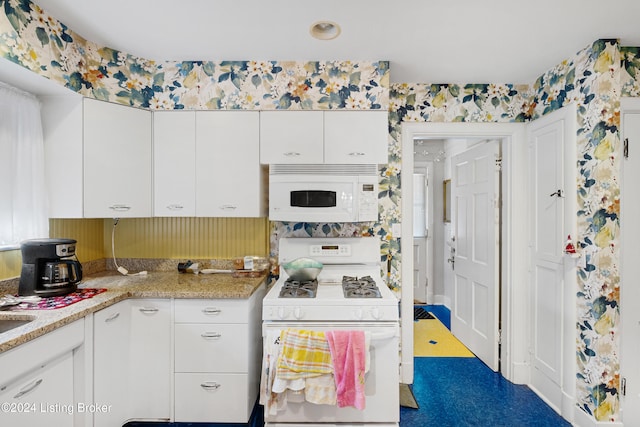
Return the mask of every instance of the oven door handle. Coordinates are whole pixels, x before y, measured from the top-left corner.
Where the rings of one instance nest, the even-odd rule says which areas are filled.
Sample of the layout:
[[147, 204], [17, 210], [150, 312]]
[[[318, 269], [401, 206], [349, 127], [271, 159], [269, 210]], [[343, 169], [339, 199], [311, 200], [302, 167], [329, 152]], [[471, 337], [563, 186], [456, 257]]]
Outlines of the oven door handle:
[[382, 341], [397, 337], [398, 335], [398, 331], [396, 330], [390, 330], [392, 331], [388, 331], [376, 333], [371, 333], [370, 338], [373, 341]]

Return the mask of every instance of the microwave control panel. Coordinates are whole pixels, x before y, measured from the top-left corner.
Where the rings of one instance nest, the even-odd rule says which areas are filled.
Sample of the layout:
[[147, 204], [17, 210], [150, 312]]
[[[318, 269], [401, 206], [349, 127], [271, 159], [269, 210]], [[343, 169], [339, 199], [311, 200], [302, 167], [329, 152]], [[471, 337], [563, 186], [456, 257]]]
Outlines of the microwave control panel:
[[359, 221], [378, 221], [378, 198], [377, 183], [360, 183], [359, 184]]

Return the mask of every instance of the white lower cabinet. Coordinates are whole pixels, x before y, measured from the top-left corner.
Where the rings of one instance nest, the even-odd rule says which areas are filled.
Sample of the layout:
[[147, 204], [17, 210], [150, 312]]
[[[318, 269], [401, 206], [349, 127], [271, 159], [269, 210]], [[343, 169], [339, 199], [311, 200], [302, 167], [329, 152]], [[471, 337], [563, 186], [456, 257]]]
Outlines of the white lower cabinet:
[[175, 351], [174, 405], [176, 422], [216, 422], [245, 423], [249, 420], [258, 395], [261, 349], [261, 302], [265, 292], [263, 287], [248, 300], [175, 300]]
[[175, 373], [175, 418], [177, 422], [183, 421], [194, 422], [214, 422], [247, 423], [252, 411], [247, 406], [250, 400], [252, 406], [254, 402], [249, 397], [249, 382], [246, 374], [216, 373]]
[[0, 425], [33, 427], [38, 426], [73, 426], [73, 419], [76, 406], [73, 397], [73, 358], [70, 352], [39, 367], [0, 393], [0, 400], [3, 406], [0, 415]]
[[248, 299], [188, 299], [134, 299], [126, 300], [93, 314], [93, 400], [97, 405], [108, 405], [108, 411], [94, 413], [94, 427], [119, 427], [132, 420], [190, 422], [248, 422], [257, 399], [260, 376], [261, 348], [261, 302], [265, 291], [263, 286]]
[[171, 416], [171, 343], [171, 300], [165, 299], [134, 299], [129, 301], [131, 310], [131, 325], [128, 378], [129, 384], [129, 419], [160, 420], [169, 421]]
[[80, 320], [6, 352], [0, 355], [0, 402], [2, 406], [0, 413], [0, 426], [32, 427], [85, 425], [81, 421], [74, 425], [74, 418], [79, 410], [86, 409], [83, 390], [77, 389], [75, 385], [81, 383], [74, 368], [76, 360], [74, 356], [83, 345], [84, 337], [84, 322]]
[[121, 426], [129, 420], [156, 420], [169, 421], [171, 414], [171, 300], [134, 299], [124, 301], [95, 313], [94, 318], [94, 402], [111, 406], [107, 413], [94, 413], [95, 427], [106, 427]]
[[129, 301], [126, 300], [94, 313], [94, 325], [93, 346], [94, 350], [93, 375], [93, 382], [94, 402], [99, 405], [108, 405], [108, 411], [94, 413], [94, 427], [107, 427], [122, 426], [129, 417], [129, 405], [130, 391], [128, 386], [130, 319]]

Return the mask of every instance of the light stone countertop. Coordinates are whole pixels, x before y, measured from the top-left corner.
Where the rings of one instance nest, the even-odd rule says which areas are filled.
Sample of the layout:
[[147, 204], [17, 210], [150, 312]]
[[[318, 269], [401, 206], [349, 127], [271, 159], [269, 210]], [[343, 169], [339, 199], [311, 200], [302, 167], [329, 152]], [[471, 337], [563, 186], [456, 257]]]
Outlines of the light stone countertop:
[[266, 275], [255, 278], [247, 277], [235, 278], [230, 274], [181, 274], [176, 272], [151, 271], [145, 276], [123, 276], [117, 272], [110, 270], [84, 277], [78, 288], [107, 288], [107, 291], [90, 298], [59, 309], [45, 310], [0, 311], [0, 319], [34, 319], [27, 324], [0, 334], [0, 353], [4, 352], [97, 311], [129, 298], [222, 299], [248, 299], [260, 286], [264, 286]]

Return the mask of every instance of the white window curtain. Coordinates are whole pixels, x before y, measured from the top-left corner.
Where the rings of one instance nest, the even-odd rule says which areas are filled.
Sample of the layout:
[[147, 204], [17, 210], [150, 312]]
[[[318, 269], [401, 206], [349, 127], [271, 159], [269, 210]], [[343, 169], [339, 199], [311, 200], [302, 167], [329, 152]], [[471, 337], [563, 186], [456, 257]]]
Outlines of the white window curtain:
[[48, 237], [49, 231], [47, 209], [47, 197], [45, 185], [44, 154], [44, 147], [40, 109], [40, 103], [35, 96], [0, 82], [0, 249], [16, 248], [24, 239]]

